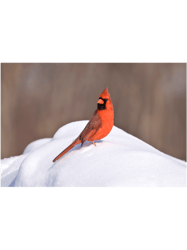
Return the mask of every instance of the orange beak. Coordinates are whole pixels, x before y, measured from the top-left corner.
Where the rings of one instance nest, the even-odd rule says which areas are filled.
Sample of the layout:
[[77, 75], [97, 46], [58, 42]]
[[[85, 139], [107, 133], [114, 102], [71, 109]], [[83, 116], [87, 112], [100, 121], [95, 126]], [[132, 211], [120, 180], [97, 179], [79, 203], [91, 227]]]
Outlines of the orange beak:
[[104, 101], [101, 99], [99, 99], [97, 103], [100, 104], [104, 104]]

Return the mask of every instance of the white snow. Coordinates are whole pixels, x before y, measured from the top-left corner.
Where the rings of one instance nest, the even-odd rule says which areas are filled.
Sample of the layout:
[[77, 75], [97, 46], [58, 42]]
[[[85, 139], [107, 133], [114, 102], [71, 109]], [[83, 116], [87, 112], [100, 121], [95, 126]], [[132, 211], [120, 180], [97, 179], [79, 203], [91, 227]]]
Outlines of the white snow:
[[186, 186], [186, 162], [175, 158], [161, 152], [144, 142], [114, 126], [110, 134], [100, 141], [96, 141], [96, 147], [90, 142], [86, 142], [81, 149], [80, 143], [56, 162], [54, 163], [51, 161], [76, 138], [84, 128], [88, 121], [73, 122], [62, 127], [58, 130], [52, 139], [48, 138], [35, 141], [29, 144], [22, 155], [1, 160], [1, 186], [5, 187], [8, 186], [66, 186], [93, 187], [110, 186], [143, 187], [147, 186], [160, 187], [168, 186], [167, 187], [175, 186], [181, 187]]

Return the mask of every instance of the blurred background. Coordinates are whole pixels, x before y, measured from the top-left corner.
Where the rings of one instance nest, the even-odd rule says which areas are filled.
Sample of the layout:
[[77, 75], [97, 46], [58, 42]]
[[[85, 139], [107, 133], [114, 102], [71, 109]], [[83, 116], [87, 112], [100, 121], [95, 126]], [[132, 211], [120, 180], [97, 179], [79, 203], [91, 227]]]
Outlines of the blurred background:
[[1, 69], [1, 158], [3, 158], [22, 154], [26, 146], [34, 140], [53, 137], [54, 133], [62, 126], [72, 121], [85, 120], [89, 120], [96, 108], [98, 97], [103, 90], [108, 87], [114, 107], [115, 117], [115, 126], [116, 126], [146, 142], [163, 152], [186, 161], [186, 64], [172, 63], [167, 64], [139, 63], [56, 63], [2, 63]]

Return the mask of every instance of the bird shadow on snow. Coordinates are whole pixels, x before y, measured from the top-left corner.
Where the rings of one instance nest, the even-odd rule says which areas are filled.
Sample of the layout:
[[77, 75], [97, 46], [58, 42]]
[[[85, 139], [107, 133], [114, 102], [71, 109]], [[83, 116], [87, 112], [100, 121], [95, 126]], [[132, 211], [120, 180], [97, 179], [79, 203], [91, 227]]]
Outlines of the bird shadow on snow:
[[15, 185], [16, 176], [11, 183], [10, 182], [9, 187], [14, 187]]
[[[90, 141], [86, 141], [81, 148], [81, 143], [80, 143], [75, 146], [65, 154], [63, 155], [65, 156], [63, 156], [49, 168], [48, 171], [49, 171], [55, 166], [61, 165], [60, 164], [63, 160], [69, 153], [73, 151], [77, 151], [81, 149], [82, 148], [86, 148], [94, 144]], [[101, 140], [96, 140], [94, 141], [97, 146], [98, 142], [99, 144], [104, 142]]]

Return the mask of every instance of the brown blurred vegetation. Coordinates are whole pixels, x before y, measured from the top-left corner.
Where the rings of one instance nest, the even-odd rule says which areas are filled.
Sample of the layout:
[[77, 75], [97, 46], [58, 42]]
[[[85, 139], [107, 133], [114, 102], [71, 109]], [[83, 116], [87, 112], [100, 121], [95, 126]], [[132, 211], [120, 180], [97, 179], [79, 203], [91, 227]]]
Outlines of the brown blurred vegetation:
[[115, 117], [115, 125], [120, 128], [148, 143], [163, 152], [186, 161], [186, 64], [142, 64], [134, 63], [130, 64], [126, 63], [122, 64], [114, 63], [63, 63], [59, 64], [51, 63], [32, 64], [24, 63], [3, 63], [1, 66], [1, 73], [2, 77], [1, 82], [1, 102], [2, 116], [1, 122], [2, 148], [2, 158], [8, 157], [21, 154], [27, 145], [36, 139], [52, 137], [57, 130], [62, 126], [70, 122], [81, 120], [90, 119], [96, 108], [96, 105], [99, 94], [108, 86], [111, 97], [114, 105]]

